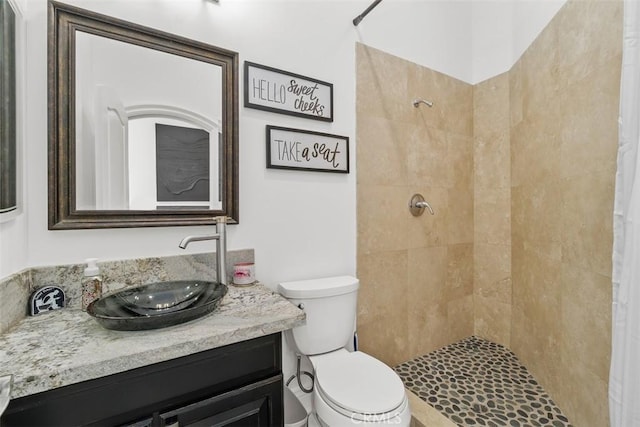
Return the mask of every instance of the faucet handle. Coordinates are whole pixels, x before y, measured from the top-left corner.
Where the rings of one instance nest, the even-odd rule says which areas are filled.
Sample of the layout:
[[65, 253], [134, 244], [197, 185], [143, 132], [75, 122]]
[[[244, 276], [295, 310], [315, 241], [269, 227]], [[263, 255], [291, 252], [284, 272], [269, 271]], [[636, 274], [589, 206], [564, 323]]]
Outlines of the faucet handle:
[[427, 208], [432, 216], [435, 214], [432, 208], [429, 203], [425, 201], [424, 197], [420, 194], [416, 193], [412, 197], [409, 203], [409, 210], [413, 216], [419, 216], [423, 213], [425, 208]]

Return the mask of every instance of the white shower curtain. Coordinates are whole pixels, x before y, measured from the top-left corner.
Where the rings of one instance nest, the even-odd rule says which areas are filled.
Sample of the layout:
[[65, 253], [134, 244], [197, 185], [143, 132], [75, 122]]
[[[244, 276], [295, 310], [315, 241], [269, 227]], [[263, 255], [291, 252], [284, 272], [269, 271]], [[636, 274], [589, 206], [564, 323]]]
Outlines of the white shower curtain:
[[613, 287], [613, 341], [609, 388], [609, 395], [611, 427], [640, 427], [640, 172], [640, 160], [638, 156], [638, 146], [640, 142], [640, 2], [636, 0], [624, 0], [623, 56], [620, 108], [618, 166], [616, 178], [616, 190], [614, 212]]

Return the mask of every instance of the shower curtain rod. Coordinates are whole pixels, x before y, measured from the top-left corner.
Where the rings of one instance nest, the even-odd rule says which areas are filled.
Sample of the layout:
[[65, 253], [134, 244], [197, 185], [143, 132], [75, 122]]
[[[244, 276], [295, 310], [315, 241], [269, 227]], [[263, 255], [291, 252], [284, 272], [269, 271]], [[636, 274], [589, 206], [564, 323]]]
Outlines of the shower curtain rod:
[[366, 16], [368, 14], [383, 0], [375, 0], [373, 3], [352, 21], [354, 26], [358, 26], [358, 25]]

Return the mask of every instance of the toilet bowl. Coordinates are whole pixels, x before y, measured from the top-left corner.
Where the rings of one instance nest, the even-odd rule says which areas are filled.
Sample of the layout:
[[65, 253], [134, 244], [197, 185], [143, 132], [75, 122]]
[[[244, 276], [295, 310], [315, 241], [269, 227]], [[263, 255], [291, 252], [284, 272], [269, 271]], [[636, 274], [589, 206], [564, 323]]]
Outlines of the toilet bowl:
[[390, 426], [409, 427], [411, 415], [405, 390], [400, 378], [391, 368], [368, 354], [358, 351], [350, 352], [345, 347], [353, 337], [359, 280], [349, 275], [329, 278], [281, 283], [278, 288], [281, 294], [306, 312], [306, 325], [295, 328], [287, 333], [287, 339], [291, 341], [299, 353], [308, 357], [314, 370], [313, 407], [309, 419], [310, 427], [316, 419], [322, 427], [350, 427], [362, 425], [367, 427]]
[[409, 426], [411, 416], [403, 384], [395, 372], [382, 362], [362, 352], [352, 352], [342, 349], [331, 353], [309, 357], [314, 368], [316, 378], [313, 394], [314, 410], [320, 422], [324, 425], [334, 427], [361, 425], [371, 426]]

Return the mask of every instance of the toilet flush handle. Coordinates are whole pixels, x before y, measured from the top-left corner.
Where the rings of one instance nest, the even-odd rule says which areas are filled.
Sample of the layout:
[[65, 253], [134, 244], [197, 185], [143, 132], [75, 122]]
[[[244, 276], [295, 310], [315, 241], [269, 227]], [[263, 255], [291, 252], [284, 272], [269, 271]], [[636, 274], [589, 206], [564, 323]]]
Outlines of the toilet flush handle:
[[299, 303], [297, 307], [301, 310], [304, 310], [305, 307], [303, 303]]

